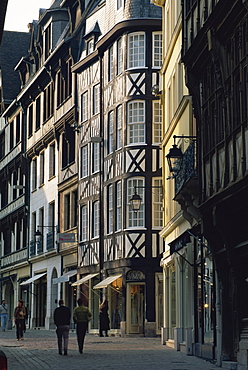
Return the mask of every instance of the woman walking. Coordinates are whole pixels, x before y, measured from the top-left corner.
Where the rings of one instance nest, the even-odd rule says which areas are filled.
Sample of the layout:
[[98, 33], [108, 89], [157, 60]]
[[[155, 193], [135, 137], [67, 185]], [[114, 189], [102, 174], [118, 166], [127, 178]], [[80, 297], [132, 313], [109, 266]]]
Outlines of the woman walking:
[[24, 330], [25, 326], [25, 322], [26, 310], [25, 308], [22, 300], [19, 300], [18, 302], [18, 306], [15, 308], [14, 313], [14, 319], [16, 326], [16, 332], [17, 340], [24, 340], [23, 335]]

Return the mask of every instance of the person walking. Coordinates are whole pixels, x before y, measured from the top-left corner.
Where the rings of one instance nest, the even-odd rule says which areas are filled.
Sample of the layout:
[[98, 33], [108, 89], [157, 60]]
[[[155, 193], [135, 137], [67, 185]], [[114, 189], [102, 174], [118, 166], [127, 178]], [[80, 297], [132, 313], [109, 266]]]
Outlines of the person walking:
[[56, 308], [54, 312], [54, 322], [57, 327], [56, 331], [58, 342], [58, 346], [59, 354], [62, 355], [62, 338], [64, 342], [64, 355], [67, 355], [68, 351], [69, 330], [70, 328], [71, 311], [70, 311], [69, 307], [68, 307], [64, 305], [64, 302], [61, 298], [59, 301], [59, 307]]
[[83, 301], [80, 297], [77, 302], [78, 302], [78, 307], [75, 307], [73, 314], [73, 319], [76, 324], [76, 330], [78, 343], [79, 351], [82, 355], [83, 351], [83, 348], [86, 331], [88, 326], [88, 322], [91, 318], [92, 317], [92, 313], [90, 312], [89, 308], [83, 305]]
[[24, 339], [23, 335], [25, 322], [26, 310], [23, 304], [23, 301], [21, 300], [18, 301], [18, 306], [15, 308], [14, 313], [14, 319], [16, 326], [16, 332], [17, 340], [24, 340]]
[[99, 319], [100, 323], [99, 334], [100, 337], [103, 337], [103, 331], [105, 331], [105, 336], [108, 337], [108, 331], [110, 328], [109, 324], [109, 320], [108, 309], [109, 309], [108, 305], [108, 301], [105, 299], [103, 303], [100, 306], [100, 310]]
[[1, 322], [2, 331], [6, 332], [5, 331], [6, 329], [6, 325], [8, 320], [8, 306], [5, 301], [6, 300], [2, 300], [2, 302], [0, 306], [0, 310]]

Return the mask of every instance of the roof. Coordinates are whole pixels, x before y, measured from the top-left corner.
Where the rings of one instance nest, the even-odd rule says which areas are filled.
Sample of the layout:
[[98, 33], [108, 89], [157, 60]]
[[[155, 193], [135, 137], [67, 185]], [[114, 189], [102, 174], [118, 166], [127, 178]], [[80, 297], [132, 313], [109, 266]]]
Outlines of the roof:
[[22, 32], [8, 31], [4, 31], [3, 34], [2, 43], [0, 49], [0, 67], [2, 74], [2, 87], [3, 99], [5, 103], [12, 101], [20, 91], [20, 81], [19, 74], [16, 70], [15, 72], [14, 69], [19, 60], [28, 53], [29, 46], [30, 40], [30, 33]]

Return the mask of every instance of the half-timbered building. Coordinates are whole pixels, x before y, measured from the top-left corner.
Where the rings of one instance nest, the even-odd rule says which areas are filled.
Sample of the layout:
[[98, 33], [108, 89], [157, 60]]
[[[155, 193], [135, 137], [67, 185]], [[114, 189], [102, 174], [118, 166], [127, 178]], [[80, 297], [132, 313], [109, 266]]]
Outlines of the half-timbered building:
[[[215, 305], [212, 310], [216, 312], [216, 322], [211, 323], [217, 327], [214, 346], [217, 362], [220, 366], [223, 360], [238, 362], [239, 369], [247, 369], [247, 351], [248, 347], [247, 336], [248, 309], [247, 294], [247, 244], [248, 236], [247, 232], [246, 211], [248, 202], [247, 195], [248, 144], [247, 127], [247, 54], [247, 37], [248, 17], [246, 0], [227, 0], [203, 1], [185, 0], [183, 4], [183, 60], [186, 67], [186, 81], [193, 99], [194, 113], [197, 121], [199, 156], [199, 176], [200, 188], [199, 208], [201, 215], [201, 230], [205, 238], [209, 241], [217, 272], [217, 284]], [[208, 338], [202, 334], [200, 339], [201, 343], [207, 342]], [[201, 315], [201, 309], [199, 305], [199, 319]], [[199, 328], [202, 321], [198, 321]]]
[[[159, 234], [162, 224], [162, 209], [161, 152], [161, 109], [159, 100], [151, 92], [152, 85], [159, 83], [158, 71], [161, 65], [162, 42], [161, 37], [161, 11], [149, 1], [99, 1], [86, 18], [79, 61], [71, 68], [77, 74], [78, 86], [79, 120], [77, 129], [79, 148], [79, 185], [78, 189], [79, 209], [79, 225], [78, 280], [74, 285], [94, 314], [90, 326], [90, 331], [97, 330], [98, 322], [99, 299], [107, 298], [109, 302], [110, 325], [112, 332], [119, 332], [123, 334], [134, 334], [155, 335], [160, 332], [162, 312], [161, 307], [161, 269], [159, 265], [163, 244]], [[130, 200], [136, 192], [141, 198], [141, 207], [136, 213], [132, 210]]]

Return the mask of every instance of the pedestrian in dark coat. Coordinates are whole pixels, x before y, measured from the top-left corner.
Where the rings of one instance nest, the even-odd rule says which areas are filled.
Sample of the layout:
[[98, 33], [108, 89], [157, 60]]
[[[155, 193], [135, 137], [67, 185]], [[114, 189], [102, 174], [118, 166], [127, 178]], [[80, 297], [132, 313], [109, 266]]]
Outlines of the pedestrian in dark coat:
[[14, 319], [16, 326], [16, 332], [17, 340], [24, 340], [24, 339], [23, 335], [25, 322], [26, 310], [23, 304], [23, 301], [21, 300], [18, 301], [18, 306], [15, 308], [14, 313]]
[[108, 305], [108, 301], [107, 300], [103, 300], [105, 301], [100, 305], [100, 310], [99, 319], [100, 323], [99, 334], [100, 337], [103, 337], [103, 331], [105, 331], [105, 336], [108, 337], [108, 331], [110, 328], [109, 324], [109, 320], [108, 309], [109, 309]]
[[61, 300], [59, 300], [59, 307], [56, 308], [54, 312], [54, 322], [57, 327], [56, 334], [57, 332], [59, 354], [62, 355], [62, 338], [64, 341], [64, 355], [67, 355], [68, 349], [69, 332], [70, 326], [71, 311], [68, 307], [64, 306], [64, 302], [61, 298]]

